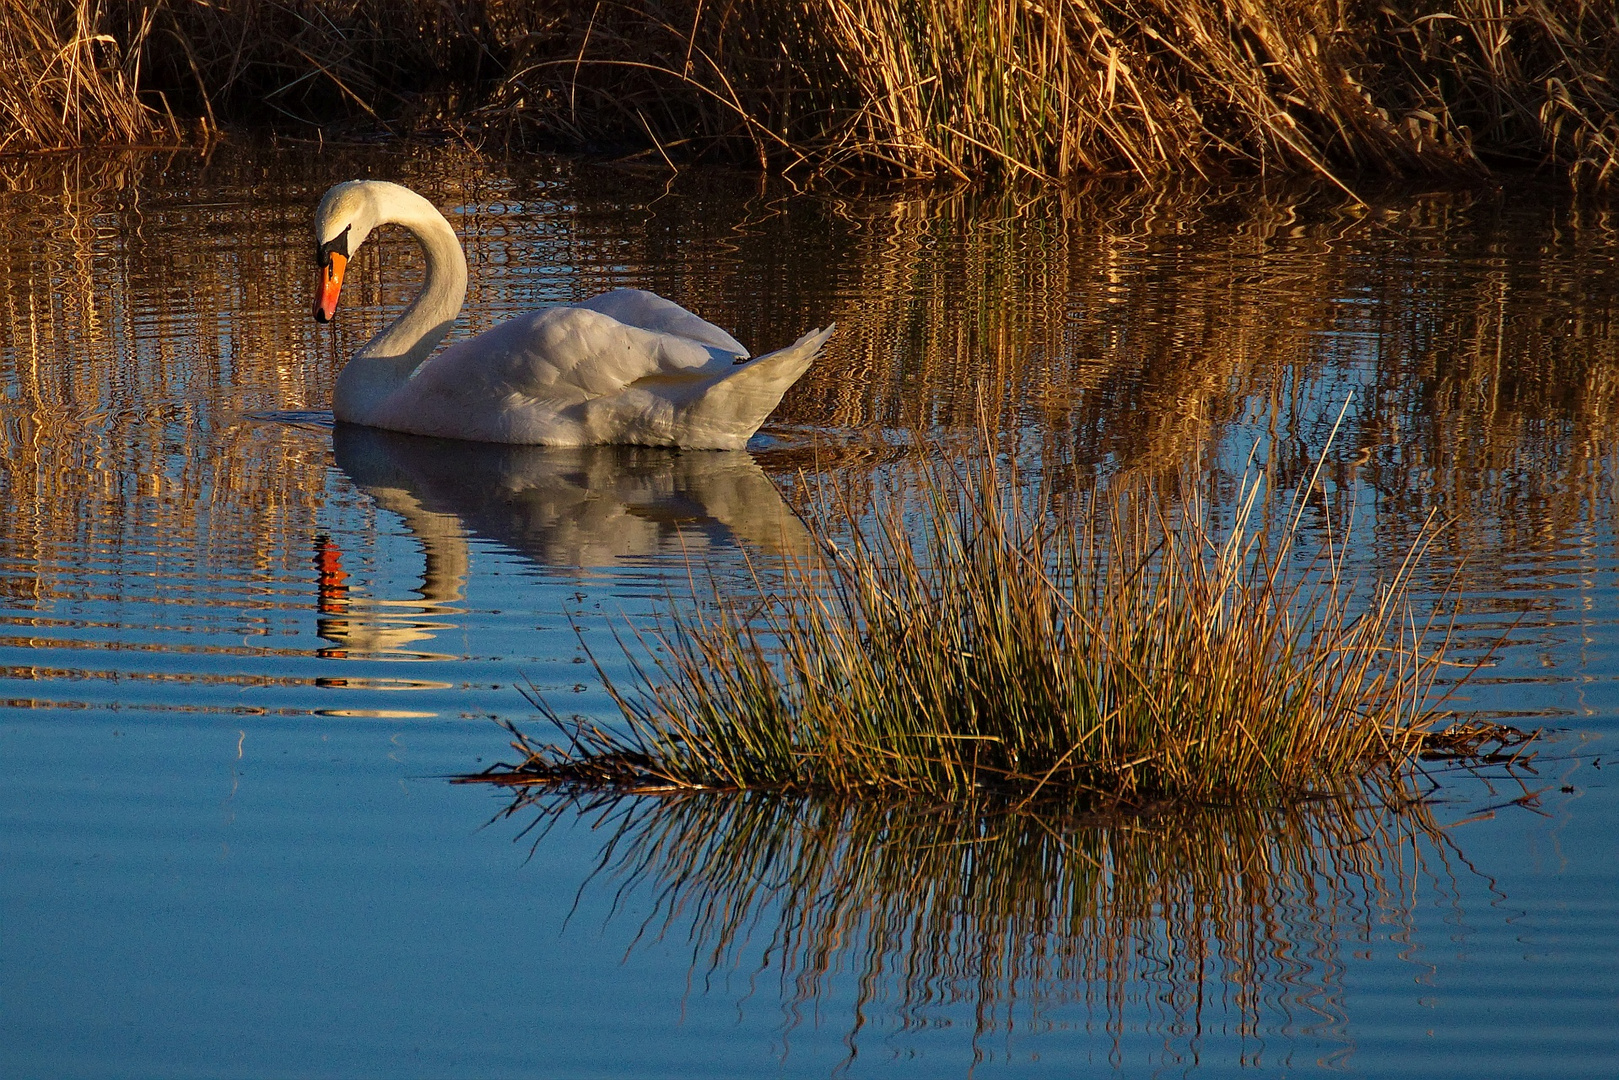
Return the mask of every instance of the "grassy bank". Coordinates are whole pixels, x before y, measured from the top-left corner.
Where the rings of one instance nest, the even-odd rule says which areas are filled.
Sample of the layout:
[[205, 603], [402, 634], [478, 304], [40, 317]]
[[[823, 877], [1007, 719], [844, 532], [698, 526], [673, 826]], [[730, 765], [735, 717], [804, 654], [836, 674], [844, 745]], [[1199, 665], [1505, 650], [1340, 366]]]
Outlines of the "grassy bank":
[[1296, 547], [1300, 505], [1261, 507], [1263, 485], [1253, 480], [1240, 493], [1231, 519], [1217, 526], [1201, 504], [1148, 488], [1066, 497], [1026, 490], [984, 455], [964, 473], [924, 464], [913, 497], [891, 500], [864, 526], [836, 504], [816, 537], [829, 556], [816, 565], [790, 565], [762, 603], [718, 598], [643, 640], [656, 657], [629, 689], [606, 682], [622, 714], [612, 726], [559, 716], [535, 699], [564, 736], [549, 745], [518, 736], [525, 760], [489, 776], [498, 782], [628, 789], [764, 789], [803, 792], [902, 792], [952, 800], [988, 791], [1029, 799], [1053, 795], [1131, 800], [1171, 797], [1218, 800], [1290, 797], [1380, 765], [1399, 766], [1424, 749], [1436, 716], [1433, 690], [1447, 643], [1407, 604], [1406, 587], [1420, 548], [1367, 595], [1345, 576], [1341, 535], [1307, 559]]
[[336, 123], [397, 132], [448, 131], [475, 141], [642, 149], [652, 160], [710, 154], [756, 160], [767, 168], [935, 176], [1308, 172], [1344, 181], [1367, 174], [1481, 177], [1520, 166], [1541, 167], [1592, 187], [1611, 183], [1619, 163], [1619, 7], [1595, 0], [1549, 0], [1524, 6], [1497, 0], [1399, 0], [1375, 7], [1332, 0], [1068, 0], [1042, 5], [1013, 0], [824, 0], [820, 2], [657, 0], [534, 3], [355, 0], [13, 0], [0, 9], [0, 115], [7, 149], [109, 140], [184, 139], [224, 121], [271, 120], [303, 130]]

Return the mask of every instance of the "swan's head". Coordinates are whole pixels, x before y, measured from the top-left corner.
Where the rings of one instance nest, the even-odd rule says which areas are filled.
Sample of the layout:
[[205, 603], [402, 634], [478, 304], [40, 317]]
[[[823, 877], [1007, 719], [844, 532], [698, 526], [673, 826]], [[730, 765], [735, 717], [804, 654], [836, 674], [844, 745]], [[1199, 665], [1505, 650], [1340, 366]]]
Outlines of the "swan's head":
[[326, 191], [315, 214], [313, 229], [316, 248], [317, 275], [314, 316], [320, 322], [329, 322], [335, 313], [347, 263], [369, 234], [385, 217], [386, 204], [397, 197], [391, 189], [409, 194], [407, 189], [382, 181], [355, 180], [338, 184]]

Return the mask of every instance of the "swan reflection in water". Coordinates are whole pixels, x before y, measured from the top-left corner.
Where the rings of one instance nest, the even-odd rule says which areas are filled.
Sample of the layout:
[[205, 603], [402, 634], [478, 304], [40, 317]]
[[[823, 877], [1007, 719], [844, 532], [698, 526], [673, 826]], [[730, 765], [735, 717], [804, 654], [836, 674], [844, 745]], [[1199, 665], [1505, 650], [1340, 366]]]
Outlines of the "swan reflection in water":
[[1380, 953], [1424, 976], [1431, 970], [1411, 939], [1424, 891], [1459, 897], [1452, 864], [1467, 864], [1421, 802], [1395, 811], [1366, 790], [1348, 789], [1289, 806], [1161, 807], [1138, 814], [1100, 814], [1024, 807], [783, 796], [775, 793], [624, 795], [528, 788], [499, 814], [522, 826], [516, 840], [542, 866], [553, 831], [569, 846], [588, 834], [602, 849], [574, 910], [603, 912], [596, 935], [617, 922], [635, 943], [670, 942], [694, 964], [688, 986], [737, 993], [739, 1010], [759, 1001], [760, 986], [780, 987], [781, 1046], [805, 1018], [839, 1033], [850, 1062], [871, 1044], [904, 1054], [900, 1034], [955, 1047], [974, 1062], [1012, 1055], [1014, 1036], [1030, 1051], [1097, 1057], [1128, 1069], [1186, 1067], [1211, 1053], [1221, 1060], [1287, 1058], [1292, 1041], [1341, 1064], [1354, 1050], [1344, 976], [1351, 957]]
[[560, 449], [435, 439], [339, 424], [333, 434], [336, 463], [381, 508], [399, 516], [425, 553], [422, 579], [411, 599], [395, 600], [356, 596], [350, 589], [339, 549], [330, 537], [317, 538], [318, 634], [331, 644], [318, 655], [335, 658], [444, 659], [421, 646], [459, 623], [469, 572], [469, 540], [489, 539], [541, 565], [585, 571], [674, 552], [700, 565], [708, 553], [744, 545], [771, 554], [798, 555], [810, 551], [808, 533], [755, 460], [746, 451], [692, 451], [614, 446]]

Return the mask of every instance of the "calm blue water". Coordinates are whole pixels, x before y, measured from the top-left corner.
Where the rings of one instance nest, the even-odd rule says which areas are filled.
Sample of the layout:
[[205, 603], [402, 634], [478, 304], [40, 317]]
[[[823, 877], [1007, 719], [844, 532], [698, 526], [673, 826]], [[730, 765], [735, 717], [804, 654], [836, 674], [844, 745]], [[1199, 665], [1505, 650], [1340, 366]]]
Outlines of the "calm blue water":
[[[1357, 211], [1311, 191], [1091, 192], [1048, 198], [797, 195], [723, 172], [665, 176], [548, 158], [492, 166], [441, 150], [327, 152], [248, 145], [216, 154], [0, 162], [0, 501], [0, 1071], [20, 1076], [1236, 1075], [1609, 1076], [1619, 1072], [1619, 749], [1619, 544], [1613, 521], [1619, 414], [1619, 250], [1610, 216], [1547, 194], [1397, 196]], [[768, 803], [508, 806], [498, 790], [445, 782], [510, 754], [495, 716], [539, 728], [526, 685], [575, 712], [611, 714], [584, 647], [623, 677], [613, 632], [689, 592], [688, 567], [736, 593], [784, 547], [817, 482], [879, 499], [908, 432], [957, 433], [985, 407], [1025, 459], [1157, 477], [1190, 476], [1219, 501], [1252, 450], [1297, 483], [1324, 452], [1327, 493], [1356, 499], [1355, 565], [1389, 569], [1432, 510], [1450, 522], [1424, 569], [1425, 597], [1455, 577], [1464, 656], [1506, 636], [1459, 706], [1556, 732], [1530, 771], [1448, 775], [1425, 817], [1168, 813], [1131, 822], [986, 823]], [[449, 210], [471, 253], [470, 325], [625, 283], [663, 291], [762, 350], [835, 318], [840, 335], [746, 454], [460, 448], [333, 427], [326, 409], [338, 362], [409, 298], [418, 264], [402, 237], [367, 245], [334, 331], [308, 322], [308, 213], [327, 184], [359, 174], [404, 180]]]

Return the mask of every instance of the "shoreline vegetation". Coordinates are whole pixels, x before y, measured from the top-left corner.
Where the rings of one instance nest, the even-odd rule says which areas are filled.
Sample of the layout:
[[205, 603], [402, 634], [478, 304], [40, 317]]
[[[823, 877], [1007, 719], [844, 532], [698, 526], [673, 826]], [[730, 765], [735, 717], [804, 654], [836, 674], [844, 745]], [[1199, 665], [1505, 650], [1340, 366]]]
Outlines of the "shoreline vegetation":
[[1315, 174], [1348, 189], [1365, 177], [1481, 182], [1530, 169], [1593, 191], [1619, 177], [1619, 6], [1600, 0], [1395, 0], [1378, 5], [1329, 0], [818, 0], [551, 0], [232, 0], [14, 0], [0, 7], [0, 153], [111, 143], [206, 143], [229, 125], [266, 125], [299, 137], [448, 136], [485, 148], [575, 148], [668, 162], [721, 158], [799, 176], [1022, 177]]
[[796, 795], [904, 795], [951, 802], [981, 798], [1137, 807], [1165, 799], [1210, 803], [1285, 802], [1382, 775], [1403, 791], [1418, 759], [1515, 763], [1533, 735], [1478, 720], [1439, 728], [1444, 703], [1469, 665], [1450, 659], [1451, 631], [1439, 604], [1419, 615], [1408, 596], [1413, 574], [1436, 533], [1430, 521], [1399, 566], [1379, 582], [1353, 580], [1346, 565], [1351, 507], [1325, 528], [1318, 552], [1300, 551], [1301, 521], [1318, 499], [1274, 500], [1261, 475], [1245, 477], [1231, 507], [1218, 513], [1195, 495], [1146, 485], [1078, 490], [1029, 489], [984, 446], [961, 467], [922, 461], [912, 493], [887, 500], [863, 520], [846, 502], [826, 501], [807, 523], [820, 555], [757, 571], [759, 599], [700, 595], [657, 628], [621, 640], [634, 686], [618, 686], [595, 656], [597, 672], [620, 714], [612, 724], [561, 715], [532, 687], [528, 698], [561, 737], [544, 743], [507, 724], [521, 758], [460, 779], [573, 793], [767, 790]]

